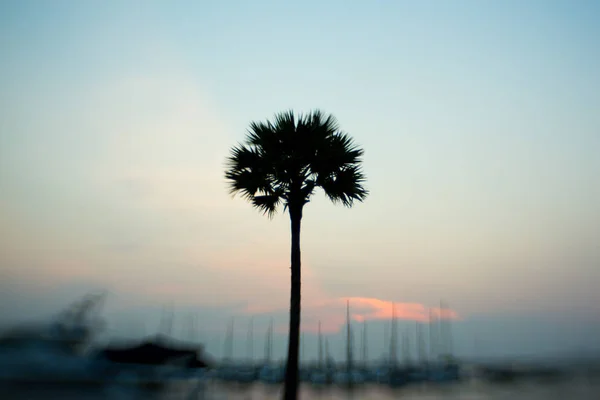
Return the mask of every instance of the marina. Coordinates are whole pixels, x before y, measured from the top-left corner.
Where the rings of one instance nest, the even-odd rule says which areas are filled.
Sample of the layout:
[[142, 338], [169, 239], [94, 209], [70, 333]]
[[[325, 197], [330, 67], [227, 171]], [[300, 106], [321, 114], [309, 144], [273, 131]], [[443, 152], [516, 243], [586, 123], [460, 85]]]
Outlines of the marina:
[[[67, 398], [73, 393], [74, 398], [199, 398], [276, 398], [281, 390], [285, 372], [285, 364], [272, 359], [273, 324], [272, 319], [265, 334], [264, 356], [259, 360], [255, 359], [252, 346], [248, 345], [246, 359], [236, 360], [233, 356], [234, 318], [230, 321], [224, 341], [225, 356], [219, 363], [203, 351], [203, 345], [192, 342], [182, 342], [162, 333], [134, 343], [98, 347], [93, 344], [94, 330], [98, 323], [98, 309], [103, 300], [102, 296], [88, 296], [63, 313], [52, 323], [28, 329], [13, 329], [0, 338], [0, 386], [4, 399], [27, 394], [32, 399]], [[402, 338], [402, 360], [398, 359], [398, 332], [395, 311], [390, 322], [389, 354], [381, 360], [369, 360], [367, 344], [368, 324], [363, 320], [360, 357], [354, 355], [354, 333], [351, 321], [350, 305], [347, 301], [345, 333], [346, 359], [335, 361], [329, 352], [329, 341], [323, 338], [320, 322], [318, 330], [318, 352], [316, 362], [300, 364], [301, 391], [308, 398], [387, 398], [399, 393], [414, 399], [436, 398], [459, 395], [463, 398], [491, 398], [486, 393], [500, 393], [513, 387], [532, 388], [553, 386], [585, 389], [597, 386], [596, 375], [565, 370], [558, 367], [525, 367], [472, 365], [460, 362], [449, 353], [441, 352], [435, 360], [426, 356], [423, 324], [417, 322], [414, 342], [417, 359], [410, 360], [408, 336]], [[441, 336], [434, 347], [450, 349], [451, 345]], [[252, 343], [254, 334], [252, 318], [247, 331], [247, 343]]]

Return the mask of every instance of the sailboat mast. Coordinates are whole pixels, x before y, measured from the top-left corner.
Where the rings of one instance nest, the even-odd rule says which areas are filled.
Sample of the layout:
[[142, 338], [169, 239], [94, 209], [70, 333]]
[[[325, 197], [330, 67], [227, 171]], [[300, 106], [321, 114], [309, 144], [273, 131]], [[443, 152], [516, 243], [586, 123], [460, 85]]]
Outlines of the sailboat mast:
[[160, 326], [159, 331], [163, 334], [168, 337], [172, 334], [172, 329], [174, 317], [174, 312], [172, 304], [169, 311], [167, 306], [164, 306], [161, 318]]
[[268, 347], [269, 353], [269, 362], [270, 362], [272, 357], [273, 343], [273, 320], [272, 317], [270, 321], [269, 332], [269, 349]]
[[272, 348], [272, 340], [273, 322], [272, 318], [271, 318], [269, 326], [267, 330], [265, 345], [265, 364], [270, 364], [271, 360]]
[[253, 331], [253, 317], [251, 317], [249, 323], [247, 335], [247, 358], [249, 362], [252, 362], [254, 357], [253, 350], [254, 350]]
[[229, 347], [228, 352], [229, 350], [229, 359], [232, 360], [233, 360], [234, 347], [234, 319], [232, 316], [231, 324], [229, 340]]
[[429, 309], [429, 351], [430, 361], [434, 361], [437, 356], [437, 350], [438, 352], [437, 345], [436, 324], [435, 315], [433, 314], [433, 310]]
[[383, 340], [384, 351], [383, 356], [385, 361], [386, 359], [389, 364], [391, 362], [390, 355], [385, 353], [386, 349], [389, 351], [390, 350], [389, 339], [389, 327], [386, 323], [384, 326], [384, 342]]
[[198, 342], [200, 341], [200, 336], [201, 336], [198, 322], [198, 314], [194, 314], [194, 323], [193, 328], [195, 341]]
[[395, 307], [395, 303], [392, 303], [392, 318], [391, 322], [390, 345], [390, 359], [392, 366], [396, 366], [397, 361], [396, 336], [396, 320]]
[[168, 315], [166, 329], [166, 333], [165, 331], [166, 336], [170, 336], [173, 334], [174, 314], [174, 309], [173, 305], [171, 305], [169, 314]]
[[329, 347], [328, 343], [328, 339], [326, 337], [325, 342], [325, 363], [326, 367], [328, 367], [330, 366], [329, 361], [330, 363]]
[[233, 356], [233, 343], [234, 321], [234, 317], [232, 317], [230, 323], [228, 327], [224, 345], [224, 360], [227, 361], [231, 361]]
[[403, 358], [405, 365], [406, 365], [410, 363], [410, 342], [408, 334], [408, 332], [404, 331], [402, 335], [402, 346]]
[[418, 320], [416, 323], [416, 349], [418, 356], [418, 360], [421, 365], [425, 362], [425, 352], [422, 328], [422, 324]]
[[367, 363], [367, 327], [366, 320], [364, 320], [363, 323], [362, 345], [362, 359], [363, 367], [366, 367]]
[[351, 332], [350, 319], [349, 304], [349, 300], [347, 300], [347, 354], [347, 367], [349, 371], [351, 370], [353, 361], [352, 358], [352, 341]]
[[319, 321], [318, 324], [318, 368], [322, 370], [323, 364], [323, 353], [322, 344], [321, 325], [321, 321]]
[[452, 357], [453, 351], [453, 342], [452, 335], [450, 314], [450, 310], [447, 303], [440, 302], [441, 315], [445, 318], [444, 325], [444, 332], [445, 352], [446, 357]]
[[439, 349], [438, 351], [440, 356], [442, 357], [446, 356], [446, 337], [445, 333], [444, 310], [444, 306], [442, 301], [440, 300], [439, 312], [438, 319], [438, 328], [439, 332], [438, 343]]
[[189, 326], [188, 327], [188, 340], [191, 342], [195, 341], [194, 340], [194, 318], [194, 314], [190, 314], [188, 317]]

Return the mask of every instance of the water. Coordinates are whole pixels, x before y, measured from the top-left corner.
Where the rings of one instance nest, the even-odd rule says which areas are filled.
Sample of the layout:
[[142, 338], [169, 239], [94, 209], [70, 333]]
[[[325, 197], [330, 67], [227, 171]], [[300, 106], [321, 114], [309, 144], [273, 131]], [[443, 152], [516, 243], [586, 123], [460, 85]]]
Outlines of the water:
[[[600, 396], [600, 381], [583, 378], [572, 379], [547, 383], [524, 382], [512, 384], [492, 384], [481, 382], [470, 382], [440, 386], [413, 386], [394, 390], [379, 386], [363, 386], [351, 392], [338, 388], [315, 388], [308, 385], [301, 386], [300, 398], [306, 400], [329, 399], [333, 400], [350, 399], [365, 399], [380, 400], [401, 398], [407, 400], [461, 399], [468, 400], [589, 400], [598, 400]], [[281, 386], [268, 386], [257, 384], [247, 386], [212, 383], [203, 385], [193, 382], [183, 382], [161, 390], [157, 390], [115, 387], [74, 387], [68, 388], [63, 385], [0, 385], [0, 399], [63, 400], [137, 399], [152, 400], [220, 400], [224, 399], [241, 400], [268, 400], [281, 398]]]

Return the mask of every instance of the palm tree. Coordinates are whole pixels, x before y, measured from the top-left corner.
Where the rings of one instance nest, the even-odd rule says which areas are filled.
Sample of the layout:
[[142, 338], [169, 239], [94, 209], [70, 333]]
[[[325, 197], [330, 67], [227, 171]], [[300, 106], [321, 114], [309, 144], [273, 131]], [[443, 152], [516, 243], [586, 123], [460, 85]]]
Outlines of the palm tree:
[[288, 353], [285, 380], [285, 399], [296, 399], [298, 384], [298, 359], [300, 326], [301, 272], [300, 234], [303, 209], [319, 186], [332, 202], [351, 207], [355, 201], [363, 201], [369, 193], [363, 186], [365, 179], [361, 169], [363, 150], [357, 146], [348, 135], [340, 130], [336, 118], [317, 110], [304, 115], [295, 116], [292, 110], [276, 114], [273, 121], [252, 122], [244, 142], [232, 148], [227, 161], [226, 177], [232, 194], [239, 194], [271, 219], [280, 206], [289, 212], [291, 223], [291, 290]]

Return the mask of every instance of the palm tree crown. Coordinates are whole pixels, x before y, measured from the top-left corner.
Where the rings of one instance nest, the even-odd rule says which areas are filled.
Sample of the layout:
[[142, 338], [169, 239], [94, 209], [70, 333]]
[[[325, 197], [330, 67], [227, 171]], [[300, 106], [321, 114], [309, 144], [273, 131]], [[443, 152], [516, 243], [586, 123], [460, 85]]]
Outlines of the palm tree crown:
[[272, 217], [282, 203], [285, 208], [294, 206], [300, 209], [307, 203], [317, 187], [321, 187], [329, 199], [349, 207], [356, 201], [363, 201], [369, 193], [363, 186], [365, 177], [361, 169], [363, 150], [356, 146], [350, 137], [340, 130], [336, 118], [316, 110], [304, 115], [295, 116], [292, 111], [283, 112], [276, 115], [273, 121], [257, 122], [251, 123], [245, 142], [233, 148], [227, 162], [227, 171], [225, 176], [229, 183], [231, 194], [239, 193], [246, 198], [257, 208]]

